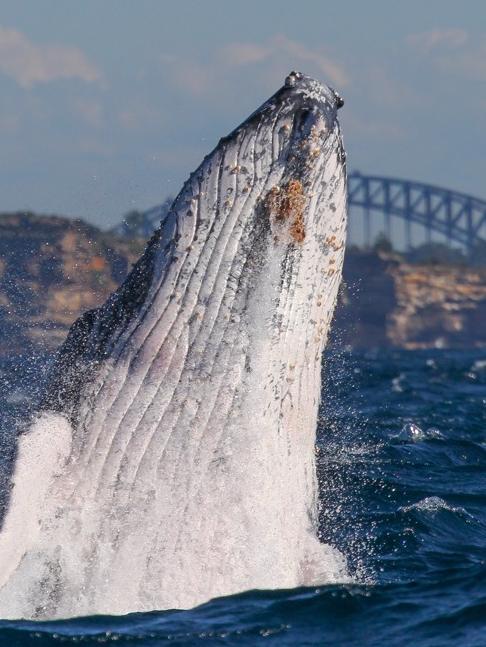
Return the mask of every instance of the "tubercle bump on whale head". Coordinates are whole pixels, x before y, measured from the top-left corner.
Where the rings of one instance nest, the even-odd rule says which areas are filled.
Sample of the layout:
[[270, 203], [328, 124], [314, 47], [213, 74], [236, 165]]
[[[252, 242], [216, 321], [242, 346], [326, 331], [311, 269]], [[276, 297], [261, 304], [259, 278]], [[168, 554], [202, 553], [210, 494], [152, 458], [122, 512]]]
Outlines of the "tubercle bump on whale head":
[[254, 126], [267, 118], [271, 119], [276, 111], [292, 113], [299, 111], [319, 113], [323, 116], [330, 127], [335, 123], [337, 116], [337, 110], [345, 104], [342, 97], [332, 88], [301, 72], [292, 71], [285, 79], [284, 85], [280, 88], [242, 123], [220, 141], [227, 141], [246, 128]]
[[294, 90], [296, 95], [300, 95], [309, 100], [313, 100], [319, 103], [326, 103], [336, 109], [341, 108], [344, 104], [344, 100], [335, 89], [322, 83], [311, 77], [300, 72], [295, 71], [291, 71], [285, 79], [282, 90]]

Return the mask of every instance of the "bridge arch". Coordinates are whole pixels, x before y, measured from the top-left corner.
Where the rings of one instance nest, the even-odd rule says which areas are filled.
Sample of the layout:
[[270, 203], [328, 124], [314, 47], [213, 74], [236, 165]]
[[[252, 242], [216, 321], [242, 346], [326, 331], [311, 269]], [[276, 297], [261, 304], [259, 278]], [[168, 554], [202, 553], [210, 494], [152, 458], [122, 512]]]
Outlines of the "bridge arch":
[[354, 225], [359, 211], [362, 215], [363, 242], [367, 246], [372, 245], [372, 218], [374, 213], [381, 213], [384, 220], [384, 233], [392, 241], [391, 222], [393, 218], [403, 219], [405, 226], [404, 243], [405, 249], [412, 249], [414, 242], [412, 225], [417, 225], [424, 230], [426, 242], [431, 242], [434, 234], [439, 234], [450, 245], [457, 244], [469, 253], [479, 241], [486, 241], [486, 201], [466, 194], [439, 187], [410, 180], [362, 174], [358, 170], [348, 175], [348, 200], [350, 215]]
[[[414, 246], [414, 228], [421, 228], [425, 242], [432, 242], [434, 234], [439, 234], [450, 246], [455, 245], [470, 253], [478, 242], [482, 241], [486, 242], [486, 201], [466, 194], [435, 186], [414, 181], [374, 175], [365, 175], [355, 171], [348, 175], [348, 199], [351, 229], [361, 228], [360, 242], [369, 247], [372, 243], [373, 233], [372, 221], [376, 220], [376, 214], [381, 214], [384, 224], [383, 232], [395, 244], [391, 224], [393, 219], [401, 219], [404, 224], [404, 234], [401, 246], [408, 250]], [[142, 213], [135, 212], [136, 218], [125, 220], [114, 228], [115, 232], [125, 237], [137, 236], [147, 238], [158, 227], [161, 220], [169, 210], [172, 201], [169, 197], [162, 204]]]

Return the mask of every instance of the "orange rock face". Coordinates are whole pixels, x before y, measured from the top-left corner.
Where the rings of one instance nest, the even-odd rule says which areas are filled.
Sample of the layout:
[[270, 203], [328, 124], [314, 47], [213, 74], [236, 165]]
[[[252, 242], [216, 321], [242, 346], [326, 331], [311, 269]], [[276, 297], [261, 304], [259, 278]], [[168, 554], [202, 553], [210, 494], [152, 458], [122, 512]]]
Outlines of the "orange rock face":
[[395, 347], [409, 349], [486, 347], [486, 268], [474, 268], [440, 265], [413, 264], [407, 263], [392, 255], [352, 250], [347, 252], [344, 267], [344, 279], [333, 333], [339, 342], [356, 347]]
[[[19, 354], [35, 351], [51, 352], [63, 341], [72, 322], [83, 312], [102, 304], [110, 293], [116, 289], [142, 251], [145, 242], [122, 240], [85, 223], [54, 216], [37, 216], [30, 214], [0, 214], [0, 356]], [[345, 260], [342, 290], [332, 334], [340, 343], [358, 347], [392, 346], [410, 349], [441, 347], [486, 347], [486, 269], [435, 265], [408, 264], [390, 255], [348, 250]], [[280, 236], [301, 243], [306, 235], [301, 221], [305, 199], [300, 181], [291, 181], [282, 187], [274, 187], [266, 197], [265, 207]], [[322, 271], [334, 273], [332, 255]], [[331, 239], [325, 242], [334, 251], [336, 242]]]
[[125, 277], [130, 267], [142, 251], [143, 244], [121, 240], [83, 222], [52, 216], [38, 216], [31, 214], [5, 214], [0, 216], [0, 355], [53, 350], [62, 342], [71, 324], [82, 312], [100, 305]]

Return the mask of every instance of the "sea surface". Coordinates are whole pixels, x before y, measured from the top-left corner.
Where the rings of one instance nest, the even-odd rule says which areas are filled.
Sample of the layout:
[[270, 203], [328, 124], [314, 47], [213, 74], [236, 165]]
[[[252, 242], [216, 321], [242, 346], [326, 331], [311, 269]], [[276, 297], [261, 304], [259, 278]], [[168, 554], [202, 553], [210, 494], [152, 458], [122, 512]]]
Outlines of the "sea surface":
[[[321, 501], [321, 539], [338, 547], [346, 556], [355, 584], [274, 591], [253, 591], [212, 601], [191, 611], [161, 611], [117, 617], [96, 616], [54, 622], [0, 621], [0, 647], [115, 644], [135, 646], [188, 645], [303, 646], [307, 645], [384, 646], [486, 646], [486, 352], [437, 351], [333, 352], [327, 355], [324, 368], [323, 401], [319, 425], [317, 450]], [[11, 438], [16, 419], [27, 417], [47, 368], [44, 358], [10, 361], [0, 365], [0, 426], [2, 453], [2, 492], [6, 491], [13, 452]]]

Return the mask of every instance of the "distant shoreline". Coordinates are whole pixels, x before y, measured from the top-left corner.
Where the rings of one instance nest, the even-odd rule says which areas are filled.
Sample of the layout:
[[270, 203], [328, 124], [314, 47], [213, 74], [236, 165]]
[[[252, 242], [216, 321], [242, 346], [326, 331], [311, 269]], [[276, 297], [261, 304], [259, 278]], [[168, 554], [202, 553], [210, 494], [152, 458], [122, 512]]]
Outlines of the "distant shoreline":
[[[145, 240], [123, 238], [113, 233], [103, 231], [89, 224], [64, 217], [19, 213], [0, 215], [0, 358], [29, 353], [52, 353], [64, 339], [71, 324], [82, 312], [100, 305], [121, 282], [144, 248]], [[360, 348], [395, 348], [414, 349], [439, 348], [486, 348], [486, 268], [439, 263], [412, 262], [389, 250], [375, 249], [366, 251], [350, 246], [346, 253], [343, 282], [331, 335], [332, 345]]]

